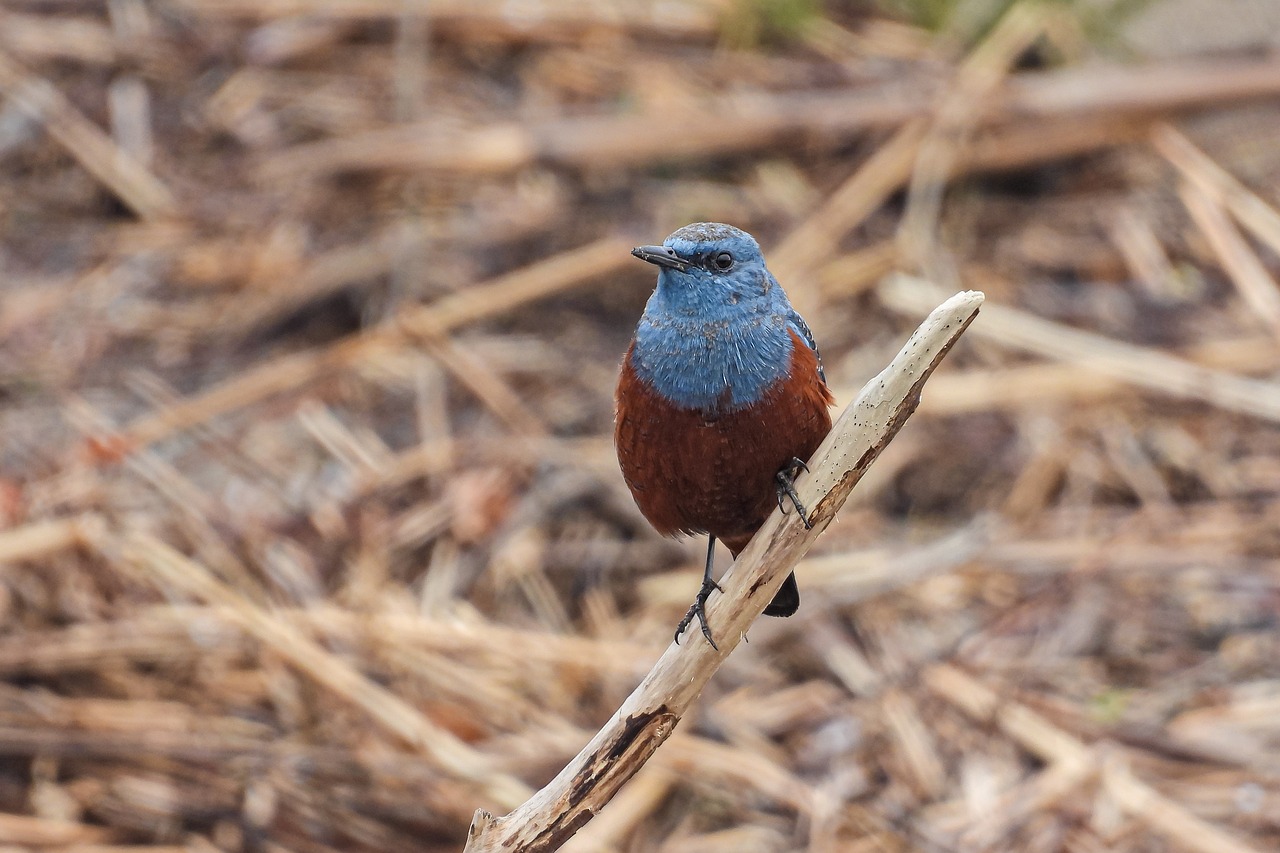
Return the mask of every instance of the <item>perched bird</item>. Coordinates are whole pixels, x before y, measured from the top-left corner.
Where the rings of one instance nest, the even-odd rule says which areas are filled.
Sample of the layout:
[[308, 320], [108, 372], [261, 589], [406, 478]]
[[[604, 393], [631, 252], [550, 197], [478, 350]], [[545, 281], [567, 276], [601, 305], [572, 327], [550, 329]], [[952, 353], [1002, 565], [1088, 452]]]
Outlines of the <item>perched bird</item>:
[[[784, 498], [789, 498], [803, 518], [807, 516], [792, 482], [831, 428], [830, 395], [813, 335], [768, 269], [755, 238], [740, 229], [720, 223], [694, 223], [672, 233], [661, 246], [637, 246], [631, 254], [658, 267], [657, 283], [622, 363], [616, 394], [615, 444], [623, 476], [642, 514], [661, 535], [710, 534], [704, 578], [696, 599], [676, 630], [676, 641], [696, 616], [709, 643], [716, 646], [706, 622], [705, 603], [717, 584], [712, 577], [714, 543], [719, 538], [736, 558], [776, 505], [785, 510]], [[799, 607], [799, 591], [792, 573], [763, 613], [790, 617]]]

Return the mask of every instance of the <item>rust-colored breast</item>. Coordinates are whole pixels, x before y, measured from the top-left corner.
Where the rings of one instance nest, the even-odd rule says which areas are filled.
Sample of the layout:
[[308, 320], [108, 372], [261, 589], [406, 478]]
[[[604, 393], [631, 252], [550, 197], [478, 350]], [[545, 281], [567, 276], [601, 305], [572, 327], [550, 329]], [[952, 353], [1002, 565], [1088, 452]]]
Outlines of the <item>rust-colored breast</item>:
[[698, 410], [677, 408], [635, 375], [630, 349], [624, 360], [616, 396], [615, 442], [622, 473], [641, 512], [661, 534], [709, 533], [724, 542], [736, 556], [776, 505], [776, 474], [794, 457], [807, 461], [831, 428], [831, 394], [819, 376], [817, 355], [792, 331], [793, 345], [791, 372], [770, 388], [756, 405], [729, 414], [709, 416]]

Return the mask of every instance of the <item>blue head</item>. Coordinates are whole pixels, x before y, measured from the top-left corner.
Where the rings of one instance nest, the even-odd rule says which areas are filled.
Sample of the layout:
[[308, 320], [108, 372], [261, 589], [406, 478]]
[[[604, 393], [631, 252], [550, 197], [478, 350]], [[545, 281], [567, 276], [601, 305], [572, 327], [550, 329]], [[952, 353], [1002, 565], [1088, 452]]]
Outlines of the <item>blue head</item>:
[[806, 343], [812, 340], [809, 331], [768, 269], [755, 238], [738, 228], [718, 223], [694, 223], [676, 231], [660, 245], [634, 248], [633, 255], [659, 267], [657, 286], [639, 323], [632, 358], [637, 375], [677, 406], [721, 413], [749, 407], [789, 371], [793, 342], [789, 330], [795, 330]]

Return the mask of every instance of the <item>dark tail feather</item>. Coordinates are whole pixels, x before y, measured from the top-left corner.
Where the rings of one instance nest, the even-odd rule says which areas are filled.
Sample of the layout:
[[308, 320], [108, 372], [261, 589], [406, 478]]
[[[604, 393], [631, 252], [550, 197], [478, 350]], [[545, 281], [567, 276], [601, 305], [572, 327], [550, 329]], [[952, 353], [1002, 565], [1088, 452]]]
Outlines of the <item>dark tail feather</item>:
[[786, 579], [771, 602], [764, 611], [764, 615], [779, 617], [789, 617], [797, 611], [800, 602], [799, 591], [794, 573], [791, 573]]

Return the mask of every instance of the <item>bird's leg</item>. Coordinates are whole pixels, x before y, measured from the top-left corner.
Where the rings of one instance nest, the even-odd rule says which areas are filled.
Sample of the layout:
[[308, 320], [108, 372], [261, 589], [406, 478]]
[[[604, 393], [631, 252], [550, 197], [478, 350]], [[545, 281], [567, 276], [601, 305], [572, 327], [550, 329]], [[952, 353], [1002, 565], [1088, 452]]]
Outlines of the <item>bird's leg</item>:
[[776, 474], [777, 486], [777, 501], [779, 509], [785, 514], [787, 510], [783, 498], [789, 498], [799, 514], [806, 529], [813, 528], [807, 517], [808, 513], [804, 505], [801, 501], [794, 487], [794, 481], [801, 470], [808, 472], [807, 466], [803, 460], [795, 457]]
[[710, 645], [718, 651], [718, 647], [713, 639], [707, 624], [705, 609], [706, 602], [712, 590], [723, 591], [719, 585], [712, 577], [714, 554], [715, 536], [709, 536], [709, 541], [702, 585], [696, 597], [694, 602], [679, 623], [675, 632], [675, 642], [679, 644], [680, 636], [688, 627], [695, 617], [699, 620], [702, 633]]

